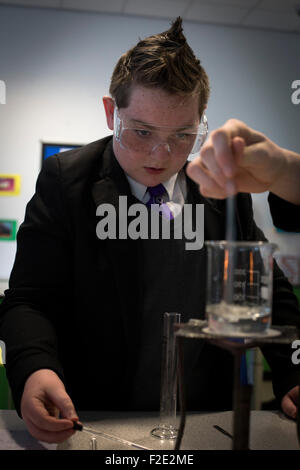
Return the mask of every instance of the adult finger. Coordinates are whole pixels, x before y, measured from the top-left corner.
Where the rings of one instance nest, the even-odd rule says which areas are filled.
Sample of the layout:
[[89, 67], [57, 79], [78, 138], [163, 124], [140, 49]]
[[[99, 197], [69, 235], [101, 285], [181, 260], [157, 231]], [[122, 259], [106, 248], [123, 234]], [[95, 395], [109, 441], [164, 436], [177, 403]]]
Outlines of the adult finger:
[[[237, 169], [236, 162], [236, 156], [240, 157], [242, 155], [234, 155], [232, 144], [234, 141], [238, 143], [238, 148], [243, 140], [246, 147], [265, 140], [265, 136], [249, 127], [241, 121], [234, 119], [230, 119], [220, 128], [214, 131], [210, 134], [210, 138], [213, 144], [215, 150], [216, 160], [223, 169], [225, 175], [230, 178], [234, 176]], [[236, 154], [238, 150], [236, 146], [235, 150]], [[241, 151], [244, 149], [241, 146]], [[242, 140], [236, 140], [237, 138]]]
[[240, 137], [234, 137], [232, 140], [232, 147], [235, 161], [238, 166], [239, 166], [240, 160], [242, 160], [244, 153], [246, 145], [244, 139]]
[[225, 199], [226, 195], [224, 188], [221, 188], [211, 176], [210, 172], [207, 170], [199, 158], [197, 165], [195, 161], [188, 164], [186, 172], [188, 176], [196, 182], [199, 186], [199, 190], [203, 196], [207, 197], [211, 197], [219, 199]]
[[233, 177], [236, 171], [236, 165], [233, 152], [230, 132], [228, 132], [223, 128], [215, 130], [211, 134], [211, 139], [214, 150], [214, 154], [217, 162], [223, 172], [225, 177], [229, 178]]
[[200, 153], [200, 156], [202, 164], [208, 170], [207, 174], [209, 174], [212, 179], [222, 188], [226, 185], [226, 178], [221, 167], [219, 165], [215, 155], [215, 151], [213, 145], [208, 145], [202, 149]]
[[222, 128], [228, 135], [232, 141], [235, 137], [241, 137], [244, 141], [246, 146], [265, 140], [265, 135], [251, 128], [242, 121], [235, 119], [230, 119], [225, 122]]

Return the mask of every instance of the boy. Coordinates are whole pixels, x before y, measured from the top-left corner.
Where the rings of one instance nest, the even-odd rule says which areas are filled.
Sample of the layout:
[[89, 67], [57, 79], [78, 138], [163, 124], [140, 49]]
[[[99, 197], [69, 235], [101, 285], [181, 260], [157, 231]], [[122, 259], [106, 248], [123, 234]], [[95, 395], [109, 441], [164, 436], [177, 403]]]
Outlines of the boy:
[[[120, 227], [126, 214], [128, 226], [132, 221], [132, 213], [124, 214], [120, 205], [120, 197], [125, 197], [128, 208], [144, 202], [150, 219], [152, 201], [167, 210], [172, 234], [178, 215], [187, 203], [194, 208], [204, 203], [204, 235], [206, 239], [223, 239], [225, 227], [224, 204], [201, 197], [196, 185], [185, 175], [185, 165], [188, 155], [198, 151], [205, 136], [205, 120], [203, 115], [209, 93], [207, 74], [187, 44], [179, 17], [168, 31], [142, 40], [119, 60], [113, 73], [110, 89], [111, 97], [103, 97], [108, 126], [115, 134], [76, 150], [47, 159], [38, 180], [36, 193], [28, 205], [25, 220], [18, 234], [18, 250], [8, 289], [1, 310], [1, 336], [7, 344], [7, 372], [17, 409], [34, 437], [49, 442], [61, 442], [73, 434], [72, 421], [79, 419], [75, 410], [159, 410], [162, 319], [163, 311], [176, 311], [182, 313], [182, 321], [205, 317], [205, 249], [186, 250], [185, 237], [168, 239], [116, 236], [117, 230], [105, 237], [98, 218], [113, 206]], [[232, 390], [232, 357], [227, 353], [200, 341], [190, 341], [185, 350], [186, 367], [187, 403], [189, 410], [223, 410], [231, 408]], [[290, 286], [276, 267], [274, 285], [274, 323], [299, 322], [299, 313]], [[290, 360], [289, 351], [270, 350], [266, 355], [274, 367], [276, 382], [274, 386], [279, 399], [298, 384], [298, 373]], [[250, 240], [264, 239], [252, 218], [250, 197], [240, 194], [237, 203], [238, 238]]]

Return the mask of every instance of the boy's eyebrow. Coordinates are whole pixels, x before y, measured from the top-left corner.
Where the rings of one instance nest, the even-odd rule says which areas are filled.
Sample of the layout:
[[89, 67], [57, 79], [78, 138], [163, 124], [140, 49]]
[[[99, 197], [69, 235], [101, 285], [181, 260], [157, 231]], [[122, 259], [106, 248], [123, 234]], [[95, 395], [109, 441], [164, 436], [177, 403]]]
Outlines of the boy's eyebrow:
[[195, 124], [191, 124], [183, 126], [177, 127], [159, 126], [155, 126], [153, 125], [137, 119], [129, 119], [130, 123], [143, 126], [144, 127], [146, 127], [150, 129], [156, 129], [163, 128], [170, 129], [174, 129], [177, 131], [189, 129], [191, 129], [195, 127]]

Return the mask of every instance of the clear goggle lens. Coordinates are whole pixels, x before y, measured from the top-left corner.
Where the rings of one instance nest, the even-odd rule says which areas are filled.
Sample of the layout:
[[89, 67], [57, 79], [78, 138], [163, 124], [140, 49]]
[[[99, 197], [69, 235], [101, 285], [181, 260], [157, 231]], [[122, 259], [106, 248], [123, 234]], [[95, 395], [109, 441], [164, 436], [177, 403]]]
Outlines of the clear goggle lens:
[[121, 147], [125, 149], [137, 151], [145, 154], [149, 154], [155, 150], [160, 145], [164, 145], [168, 147], [169, 152], [178, 155], [194, 156], [198, 154], [208, 134], [208, 126], [205, 114], [202, 115], [201, 121], [197, 129], [193, 132], [187, 130], [174, 132], [174, 128], [157, 128], [137, 126], [133, 127], [129, 127], [125, 126], [123, 121], [119, 116], [117, 108], [115, 106], [114, 119], [114, 134]]

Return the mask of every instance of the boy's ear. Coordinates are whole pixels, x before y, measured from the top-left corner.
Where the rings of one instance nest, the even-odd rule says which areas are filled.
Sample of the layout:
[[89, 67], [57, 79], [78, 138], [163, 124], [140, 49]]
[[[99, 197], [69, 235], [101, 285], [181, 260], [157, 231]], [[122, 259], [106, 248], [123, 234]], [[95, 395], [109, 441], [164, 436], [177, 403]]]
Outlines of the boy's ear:
[[112, 130], [114, 129], [114, 109], [115, 105], [113, 100], [112, 98], [108, 96], [104, 96], [103, 99], [103, 103], [105, 111], [107, 123], [109, 129]]

